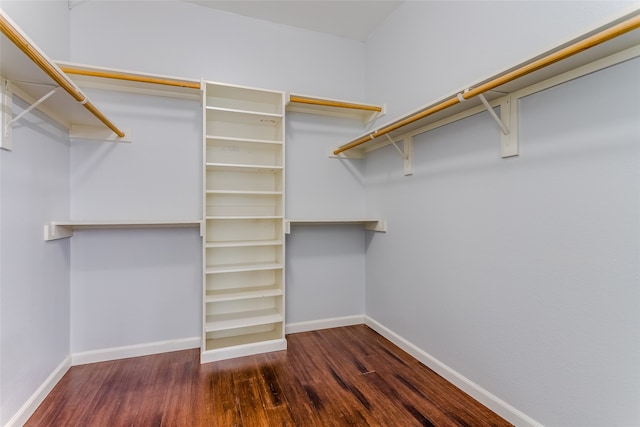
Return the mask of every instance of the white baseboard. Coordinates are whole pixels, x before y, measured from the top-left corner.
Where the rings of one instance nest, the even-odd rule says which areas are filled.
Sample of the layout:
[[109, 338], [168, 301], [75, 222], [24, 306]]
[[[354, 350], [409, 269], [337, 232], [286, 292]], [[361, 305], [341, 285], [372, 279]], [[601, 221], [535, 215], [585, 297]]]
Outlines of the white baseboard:
[[364, 323], [365, 315], [355, 315], [349, 316], [301, 322], [286, 324], [285, 329], [285, 334], [290, 334], [330, 328], [355, 325]]
[[55, 386], [69, 369], [71, 366], [71, 356], [67, 356], [58, 367], [54, 370], [34, 393], [22, 406], [18, 411], [5, 425], [5, 427], [18, 427], [23, 426]]
[[135, 357], [196, 348], [200, 348], [201, 340], [200, 336], [180, 339], [170, 340], [118, 347], [75, 353], [71, 354], [71, 362], [72, 366]]
[[502, 417], [509, 422], [519, 427], [543, 427], [541, 424], [465, 377], [439, 360], [402, 337], [384, 326], [380, 323], [368, 316], [364, 317], [365, 324], [414, 357], [441, 376]]

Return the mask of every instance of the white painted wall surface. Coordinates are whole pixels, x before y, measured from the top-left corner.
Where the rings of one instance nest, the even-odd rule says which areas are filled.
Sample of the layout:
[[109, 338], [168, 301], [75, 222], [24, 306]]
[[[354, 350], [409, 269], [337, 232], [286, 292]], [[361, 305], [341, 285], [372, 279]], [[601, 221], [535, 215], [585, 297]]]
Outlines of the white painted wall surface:
[[365, 233], [361, 226], [353, 225], [332, 226], [322, 225], [294, 225], [291, 229], [292, 233], [287, 238], [286, 252], [288, 263], [286, 273], [287, 298], [286, 319], [288, 324], [360, 315], [364, 314], [365, 294]]
[[[286, 320], [288, 324], [364, 314], [365, 288], [365, 260], [364, 231], [362, 226], [320, 225], [316, 226], [293, 226], [286, 240]], [[286, 132], [286, 217], [293, 219], [311, 219], [360, 218], [364, 216], [364, 180], [363, 171], [364, 161], [346, 161], [327, 157], [329, 152], [362, 128], [361, 124], [352, 120], [298, 113], [287, 113]]]
[[[69, 147], [66, 132], [40, 114], [30, 113], [14, 125], [13, 133], [13, 152], [0, 151], [0, 425], [4, 425], [16, 414], [56, 368], [60, 366], [69, 354], [69, 242], [43, 242], [43, 225], [54, 217], [66, 217], [69, 213]], [[69, 57], [69, 12], [65, 2], [29, 1], [11, 1], [1, 0], [0, 7], [49, 55], [64, 59]], [[27, 106], [16, 98], [14, 112], [18, 113]]]
[[188, 338], [199, 337], [201, 333], [201, 312], [202, 286], [200, 252], [200, 238], [198, 229], [166, 229], [160, 230], [146, 229], [142, 230], [92, 230], [76, 231], [71, 241], [72, 264], [71, 281], [71, 352], [76, 353]]
[[114, 123], [123, 129], [131, 131], [133, 143], [118, 143], [89, 140], [72, 140], [71, 145], [71, 219], [142, 220], [162, 220], [199, 219], [202, 214], [202, 174], [201, 170], [202, 148], [202, 110], [199, 101], [144, 95], [128, 94], [115, 91], [92, 90], [87, 89], [86, 93]]
[[27, 35], [46, 55], [57, 60], [68, 60], [70, 55], [70, 15], [66, 0], [0, 0], [0, 7]]
[[[201, 240], [197, 229], [148, 229], [144, 230], [88, 230], [74, 233], [71, 245], [71, 352], [77, 353], [201, 336]], [[81, 220], [198, 220], [201, 216], [202, 110], [198, 101], [96, 90], [88, 91], [88, 95], [121, 128], [131, 130], [134, 142], [121, 144], [74, 139], [71, 143], [71, 218]]]
[[362, 123], [348, 119], [299, 113], [287, 113], [286, 132], [286, 207], [287, 217], [295, 219], [340, 218], [360, 218], [364, 216], [365, 205], [364, 192], [364, 160], [345, 160], [328, 157], [334, 149], [345, 142], [355, 133], [362, 132]]
[[[69, 355], [69, 311], [70, 307], [69, 276], [69, 241], [44, 242], [43, 225], [54, 218], [66, 218], [69, 213], [69, 146], [66, 131], [49, 123], [45, 117], [37, 113], [30, 113], [16, 123], [13, 129], [13, 152], [0, 150], [0, 193], [2, 201], [0, 207], [0, 244], [2, 251], [0, 280], [0, 425], [5, 425], [51, 374]], [[26, 104], [14, 97], [14, 113], [20, 113]]]
[[173, 75], [301, 93], [344, 99], [362, 100], [364, 96], [364, 47], [363, 43], [219, 11], [175, 0], [167, 1], [103, 1], [79, 2], [72, 8], [71, 43], [71, 54], [73, 61], [97, 65]]
[[396, 161], [397, 153], [388, 147], [367, 157], [367, 205], [388, 218], [390, 232], [370, 243], [367, 254], [366, 313], [371, 317], [544, 426], [639, 426], [640, 376], [640, 287], [640, 168], [640, 86], [636, 84], [640, 70], [638, 59], [522, 99], [520, 123], [520, 158], [499, 159], [499, 130], [487, 112], [418, 136], [414, 146], [414, 176], [404, 177]]

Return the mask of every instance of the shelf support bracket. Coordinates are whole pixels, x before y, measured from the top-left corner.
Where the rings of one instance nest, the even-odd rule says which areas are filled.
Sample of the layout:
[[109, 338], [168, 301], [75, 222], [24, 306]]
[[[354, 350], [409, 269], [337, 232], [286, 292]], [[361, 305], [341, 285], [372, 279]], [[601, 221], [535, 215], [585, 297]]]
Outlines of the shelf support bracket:
[[69, 226], [60, 226], [56, 224], [52, 222], [44, 225], [44, 240], [47, 241], [55, 240], [72, 237], [73, 235], [73, 227]]
[[413, 136], [406, 136], [403, 140], [403, 150], [401, 150], [393, 139], [387, 134], [384, 135], [388, 138], [390, 142], [402, 157], [404, 162], [404, 175], [408, 176], [413, 174]]
[[9, 81], [4, 79], [1, 81], [0, 96], [0, 148], [9, 151], [12, 149], [12, 128], [11, 124], [13, 112], [13, 95]]
[[502, 132], [501, 137], [501, 157], [504, 158], [519, 156], [517, 125], [518, 117], [518, 113], [517, 109], [518, 105], [517, 99], [513, 99], [511, 95], [505, 96], [500, 103], [500, 118], [495, 112], [492, 107], [483, 94], [479, 94], [478, 97], [491, 116], [500, 127]]
[[36, 108], [43, 102], [60, 90], [62, 88], [57, 87], [46, 94], [27, 108], [17, 115], [11, 120], [8, 123], [9, 126], [12, 126], [16, 122]]
[[385, 134], [385, 135], [404, 160], [408, 159], [407, 158], [407, 156], [405, 154], [398, 146], [388, 134]]
[[489, 103], [486, 99], [483, 94], [479, 94], [478, 97], [481, 101], [491, 116], [497, 123], [500, 127], [504, 135], [508, 135], [509, 134], [509, 130], [508, 129], [503, 122], [497, 115]]
[[518, 127], [519, 117], [519, 100], [510, 94], [502, 99], [500, 106], [500, 110], [502, 121], [507, 123], [510, 131], [501, 135], [501, 157], [504, 158], [514, 157], [519, 155]]

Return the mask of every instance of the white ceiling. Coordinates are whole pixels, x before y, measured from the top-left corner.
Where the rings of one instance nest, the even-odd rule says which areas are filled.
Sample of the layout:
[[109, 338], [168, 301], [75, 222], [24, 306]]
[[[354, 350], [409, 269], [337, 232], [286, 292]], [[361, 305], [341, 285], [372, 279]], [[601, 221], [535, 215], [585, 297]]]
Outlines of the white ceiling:
[[254, 18], [339, 36], [361, 41], [365, 41], [374, 29], [389, 16], [394, 9], [400, 4], [400, 0], [306, 0], [287, 1], [265, 0], [260, 1], [248, 0], [225, 1], [221, 0], [183, 0], [199, 5]]

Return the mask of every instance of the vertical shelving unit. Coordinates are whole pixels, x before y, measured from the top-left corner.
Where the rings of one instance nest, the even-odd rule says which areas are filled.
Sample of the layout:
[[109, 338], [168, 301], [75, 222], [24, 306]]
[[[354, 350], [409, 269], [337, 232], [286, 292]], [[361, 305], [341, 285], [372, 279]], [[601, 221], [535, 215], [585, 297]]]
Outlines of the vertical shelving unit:
[[284, 248], [284, 93], [203, 81], [204, 134], [203, 196], [204, 222], [203, 257], [204, 263], [203, 285], [204, 289], [202, 363], [266, 352], [287, 349], [284, 335], [285, 269]]

